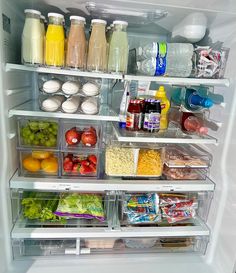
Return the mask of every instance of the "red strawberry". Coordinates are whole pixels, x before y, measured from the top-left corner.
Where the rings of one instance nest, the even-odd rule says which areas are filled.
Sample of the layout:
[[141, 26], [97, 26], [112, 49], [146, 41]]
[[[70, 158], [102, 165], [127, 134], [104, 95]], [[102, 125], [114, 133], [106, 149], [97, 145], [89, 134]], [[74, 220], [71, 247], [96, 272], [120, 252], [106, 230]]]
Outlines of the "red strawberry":
[[89, 155], [88, 158], [89, 161], [95, 165], [97, 165], [97, 157], [94, 155]]
[[65, 172], [71, 172], [73, 167], [73, 165], [72, 161], [71, 161], [67, 159], [65, 159], [67, 160], [63, 162], [63, 167]]
[[92, 172], [95, 173], [96, 173], [96, 165], [92, 163], [88, 166], [90, 167]]
[[74, 156], [73, 159], [73, 163], [80, 163], [81, 162], [81, 158], [77, 156]]
[[85, 160], [83, 160], [79, 163], [83, 166], [88, 166], [89, 165], [89, 161]]
[[80, 174], [84, 175], [92, 173], [92, 171], [90, 167], [91, 166], [84, 166], [82, 165], [79, 170]]
[[74, 173], [78, 173], [80, 169], [80, 164], [79, 163], [75, 163], [73, 166], [72, 172]]

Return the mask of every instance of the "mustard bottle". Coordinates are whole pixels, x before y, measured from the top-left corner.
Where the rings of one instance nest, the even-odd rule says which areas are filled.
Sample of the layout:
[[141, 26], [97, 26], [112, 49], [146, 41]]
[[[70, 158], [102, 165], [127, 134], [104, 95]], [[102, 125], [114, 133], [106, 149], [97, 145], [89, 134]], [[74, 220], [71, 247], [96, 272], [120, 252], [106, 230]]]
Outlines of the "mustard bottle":
[[160, 100], [161, 105], [161, 109], [160, 126], [160, 130], [164, 130], [168, 128], [168, 114], [170, 107], [170, 102], [166, 95], [166, 93], [164, 87], [165, 86], [160, 86], [158, 90], [157, 90], [155, 95], [155, 99]]

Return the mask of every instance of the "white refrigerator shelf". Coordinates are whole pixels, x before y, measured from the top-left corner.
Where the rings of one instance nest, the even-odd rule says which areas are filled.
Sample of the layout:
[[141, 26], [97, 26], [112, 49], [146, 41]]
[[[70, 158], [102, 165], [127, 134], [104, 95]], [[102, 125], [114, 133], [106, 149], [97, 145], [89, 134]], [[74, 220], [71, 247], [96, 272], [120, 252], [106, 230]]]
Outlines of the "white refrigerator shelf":
[[127, 80], [131, 81], [131, 80], [152, 82], [156, 82], [160, 84], [180, 85], [195, 86], [203, 85], [210, 86], [222, 86], [229, 87], [230, 83], [229, 79], [218, 79], [196, 78], [185, 78], [165, 77], [161, 77], [134, 75], [111, 74], [107, 73], [102, 73], [83, 71], [74, 70], [59, 68], [42, 67], [32, 66], [28, 66], [19, 64], [7, 63], [5, 66], [5, 72], [17, 70], [41, 73], [57, 74], [64, 75], [79, 76], [84, 77], [99, 78], [110, 79], [123, 80]]
[[90, 178], [82, 179], [66, 179], [46, 178], [42, 178], [20, 177], [16, 172], [10, 181], [10, 188], [15, 189], [37, 190], [54, 191], [68, 191], [91, 192], [118, 191], [137, 192], [187, 192], [210, 191], [214, 191], [215, 185], [213, 181], [208, 178], [205, 180], [185, 180], [181, 181], [165, 180], [133, 180], [118, 178], [94, 179], [88, 179]]
[[161, 132], [160, 130], [158, 133], [138, 132], [129, 131], [125, 129], [121, 129], [118, 124], [113, 123], [113, 130], [116, 137], [119, 142], [123, 142], [144, 143], [166, 143], [171, 144], [169, 143], [182, 144], [217, 144], [217, 139], [214, 138], [208, 135], [202, 135], [186, 134], [179, 129], [177, 128], [169, 128], [168, 130]]
[[102, 227], [90, 227], [92, 228], [84, 227], [68, 227], [64, 228], [54, 227], [38, 227], [40, 228], [32, 227], [24, 227], [21, 222], [16, 221], [15, 225], [12, 231], [11, 236], [12, 239], [48, 239], [87, 238], [119, 238], [136, 237], [134, 238], [143, 237], [163, 237], [198, 236], [209, 236], [210, 234], [209, 228], [207, 226], [200, 218], [196, 217], [196, 218], [192, 220], [192, 225], [186, 226], [155, 227], [121, 227], [121, 228], [112, 230], [108, 228]]
[[83, 120], [88, 120], [109, 121], [119, 121], [119, 117], [117, 113], [112, 110], [109, 106], [105, 105], [101, 105], [100, 108], [99, 113], [95, 115], [88, 115], [81, 113], [75, 113], [71, 114], [60, 112], [47, 112], [40, 110], [39, 105], [38, 107], [38, 102], [34, 100], [30, 100], [25, 103], [22, 104], [9, 110], [8, 116], [10, 117], [15, 116], [23, 116], [40, 117], [57, 118]]

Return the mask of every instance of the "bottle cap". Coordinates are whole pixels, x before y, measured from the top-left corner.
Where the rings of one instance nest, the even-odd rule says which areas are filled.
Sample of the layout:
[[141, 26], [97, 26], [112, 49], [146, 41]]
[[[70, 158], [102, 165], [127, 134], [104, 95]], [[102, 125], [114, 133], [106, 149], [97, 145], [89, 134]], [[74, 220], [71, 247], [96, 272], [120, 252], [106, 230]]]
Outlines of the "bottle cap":
[[40, 19], [44, 20], [45, 22], [46, 19], [44, 15], [40, 15]]
[[37, 10], [30, 9], [26, 9], [25, 8], [24, 13], [30, 13], [34, 14], [41, 15], [41, 12]]
[[70, 16], [70, 20], [76, 20], [86, 22], [86, 19], [84, 17], [78, 16]]
[[104, 20], [100, 19], [94, 19], [90, 22], [93, 24], [94, 23], [98, 23], [106, 25], [108, 23]]
[[208, 98], [206, 99], [205, 99], [204, 103], [204, 107], [207, 108], [209, 108], [213, 106], [214, 104], [212, 100]]
[[62, 14], [56, 13], [48, 13], [48, 17], [55, 17], [59, 18], [64, 19], [64, 16]]
[[114, 22], [113, 20], [113, 25], [121, 25], [128, 26], [128, 22], [126, 21], [115, 20]]
[[208, 133], [208, 128], [206, 127], [200, 127], [198, 130], [199, 133], [202, 134], [207, 135]]

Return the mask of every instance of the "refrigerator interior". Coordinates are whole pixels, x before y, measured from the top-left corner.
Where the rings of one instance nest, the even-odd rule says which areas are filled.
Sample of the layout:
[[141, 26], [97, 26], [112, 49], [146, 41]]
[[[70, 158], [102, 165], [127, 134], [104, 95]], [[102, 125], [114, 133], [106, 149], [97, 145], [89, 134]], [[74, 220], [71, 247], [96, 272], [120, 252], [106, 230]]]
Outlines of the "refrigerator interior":
[[[37, 99], [38, 92], [37, 87], [37, 73], [17, 70], [6, 71], [5, 64], [10, 63], [20, 64], [20, 44], [24, 18], [24, 8], [32, 8], [41, 10], [45, 15], [49, 12], [60, 12], [85, 16], [90, 20], [85, 1], [61, 1], [49, 0], [23, 1], [5, 0], [0, 5], [3, 21], [1, 32], [2, 42], [0, 54], [2, 66], [0, 77], [1, 86], [0, 109], [1, 120], [0, 127], [1, 136], [0, 149], [2, 160], [0, 167], [1, 178], [0, 183], [0, 235], [0, 250], [1, 272], [8, 272], [12, 271], [17, 272], [63, 272], [68, 269], [72, 272], [96, 271], [101, 272], [118, 272], [122, 270], [128, 272], [142, 272], [147, 270], [151, 272], [171, 272], [177, 268], [178, 272], [207, 272], [232, 273], [234, 268], [236, 248], [234, 227], [236, 223], [235, 211], [236, 189], [234, 180], [236, 179], [234, 158], [236, 133], [235, 124], [236, 94], [235, 58], [236, 60], [236, 10], [234, 1], [212, 1], [208, 2], [202, 1], [185, 1], [180, 4], [176, 1], [171, 0], [163, 2], [151, 0], [147, 3], [140, 1], [93, 1], [99, 6], [106, 5], [110, 12], [118, 9], [131, 11], [126, 13], [127, 19], [130, 23], [128, 30], [130, 45], [135, 46], [155, 40], [169, 40], [171, 31], [175, 24], [191, 11], [202, 10], [207, 15], [209, 35], [200, 43], [205, 44], [219, 41], [224, 42], [224, 46], [229, 47], [230, 51], [225, 78], [230, 79], [230, 87], [214, 87], [214, 91], [224, 96], [224, 104], [211, 111], [210, 117], [220, 123], [220, 128], [217, 132], [211, 131], [210, 135], [218, 139], [218, 145], [208, 145], [204, 146], [213, 156], [213, 163], [211, 168], [210, 177], [216, 185], [208, 217], [207, 224], [210, 228], [211, 234], [205, 255], [199, 255], [184, 253], [175, 254], [171, 253], [154, 255], [153, 253], [129, 255], [122, 254], [118, 255], [108, 254], [77, 257], [66, 257], [58, 259], [26, 261], [12, 261], [12, 244], [10, 236], [12, 228], [12, 210], [16, 212], [15, 207], [11, 205], [11, 194], [9, 186], [9, 182], [18, 167], [18, 159], [16, 153], [17, 139], [16, 135], [17, 129], [15, 116], [9, 116], [8, 111], [32, 99]], [[150, 22], [145, 16], [138, 19], [129, 14], [135, 11], [145, 11], [162, 10], [169, 12], [165, 18], [158, 20], [150, 15], [154, 22]], [[120, 100], [113, 93], [113, 102]], [[19, 246], [16, 241], [15, 247]]]

